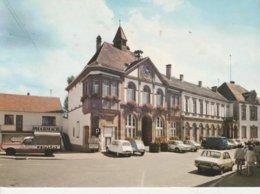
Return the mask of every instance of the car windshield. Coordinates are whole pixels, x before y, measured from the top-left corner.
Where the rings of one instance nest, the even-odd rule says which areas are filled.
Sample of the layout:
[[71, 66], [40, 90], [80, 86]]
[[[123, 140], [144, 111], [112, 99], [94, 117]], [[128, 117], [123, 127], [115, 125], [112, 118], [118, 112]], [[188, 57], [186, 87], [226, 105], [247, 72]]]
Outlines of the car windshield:
[[123, 142], [122, 145], [125, 146], [130, 146], [130, 143], [126, 142]]
[[181, 141], [176, 141], [177, 144], [185, 144]]
[[139, 146], [144, 146], [144, 145], [142, 141], [135, 141], [138, 147]]
[[214, 151], [203, 151], [201, 155], [201, 156], [213, 158], [220, 158], [221, 154], [220, 152]]

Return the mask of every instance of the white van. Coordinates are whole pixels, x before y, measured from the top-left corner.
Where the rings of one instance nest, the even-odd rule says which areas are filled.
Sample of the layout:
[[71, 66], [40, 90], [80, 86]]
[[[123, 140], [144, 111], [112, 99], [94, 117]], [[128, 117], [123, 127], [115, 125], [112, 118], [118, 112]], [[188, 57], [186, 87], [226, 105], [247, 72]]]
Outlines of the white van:
[[129, 141], [125, 140], [113, 140], [110, 145], [107, 146], [106, 149], [108, 153], [112, 153], [116, 154], [116, 156], [124, 155], [129, 157], [133, 154], [133, 150], [131, 145]]

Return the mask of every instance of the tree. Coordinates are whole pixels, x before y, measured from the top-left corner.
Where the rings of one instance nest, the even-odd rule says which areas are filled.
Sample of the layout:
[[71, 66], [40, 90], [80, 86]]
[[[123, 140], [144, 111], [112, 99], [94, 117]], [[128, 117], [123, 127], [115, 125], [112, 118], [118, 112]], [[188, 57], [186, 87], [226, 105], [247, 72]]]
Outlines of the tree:
[[[64, 110], [67, 116], [68, 108], [68, 95], [66, 95], [63, 105]], [[74, 81], [75, 77], [72, 75], [68, 77], [67, 80], [67, 85], [69, 85]]]

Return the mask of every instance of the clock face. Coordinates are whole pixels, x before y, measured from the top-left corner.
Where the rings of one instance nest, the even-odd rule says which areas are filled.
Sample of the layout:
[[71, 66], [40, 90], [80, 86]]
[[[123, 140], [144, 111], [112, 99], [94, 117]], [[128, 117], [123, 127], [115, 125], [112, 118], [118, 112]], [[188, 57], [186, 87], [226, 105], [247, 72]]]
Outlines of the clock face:
[[148, 65], [144, 65], [143, 68], [145, 74], [148, 75], [150, 74], [150, 67]]
[[143, 65], [142, 70], [142, 72], [143, 78], [147, 79], [151, 79], [151, 71], [150, 66], [146, 64], [147, 65]]

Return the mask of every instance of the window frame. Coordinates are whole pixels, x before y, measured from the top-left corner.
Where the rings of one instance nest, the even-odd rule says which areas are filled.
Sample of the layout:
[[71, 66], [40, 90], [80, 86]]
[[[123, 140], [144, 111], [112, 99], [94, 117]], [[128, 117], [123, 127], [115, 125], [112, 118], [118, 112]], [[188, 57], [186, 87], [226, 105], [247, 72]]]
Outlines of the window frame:
[[5, 114], [4, 117], [4, 124], [7, 125], [14, 125], [14, 115], [10, 114]]

